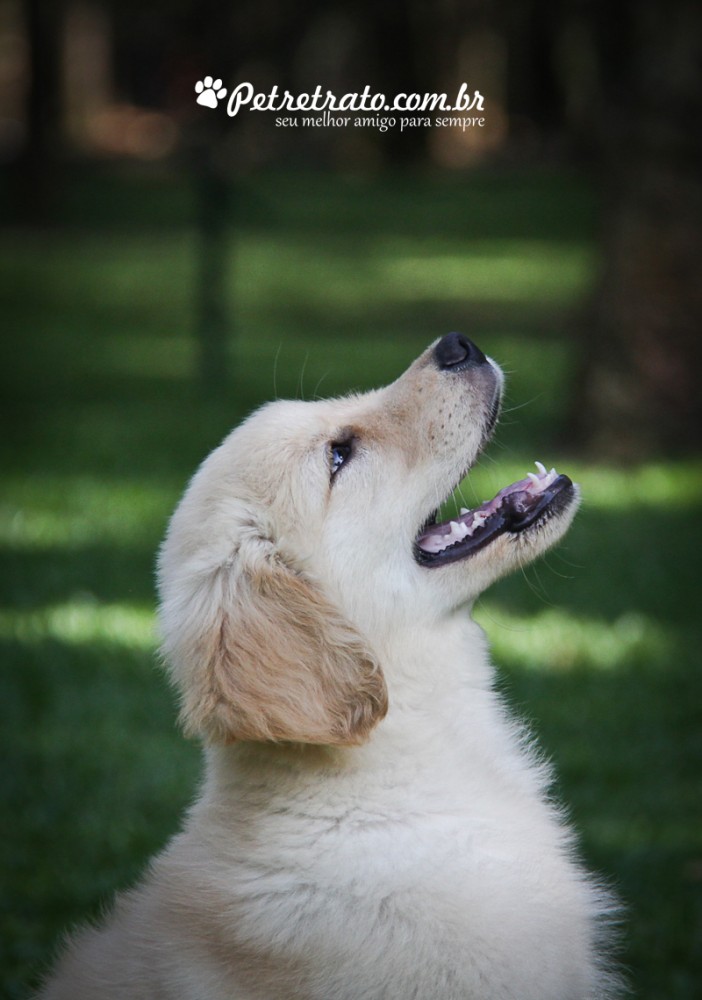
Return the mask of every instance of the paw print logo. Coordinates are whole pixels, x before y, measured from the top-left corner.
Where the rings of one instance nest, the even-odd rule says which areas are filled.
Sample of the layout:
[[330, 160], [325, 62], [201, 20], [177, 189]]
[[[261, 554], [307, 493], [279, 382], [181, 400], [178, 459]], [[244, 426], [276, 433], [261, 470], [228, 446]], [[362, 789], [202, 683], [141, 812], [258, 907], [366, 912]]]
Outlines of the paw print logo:
[[199, 80], [195, 85], [195, 90], [198, 95], [197, 99], [197, 103], [209, 108], [216, 108], [219, 101], [225, 96], [227, 92], [226, 88], [222, 88], [222, 79], [214, 79], [210, 76], [206, 76], [203, 80]]

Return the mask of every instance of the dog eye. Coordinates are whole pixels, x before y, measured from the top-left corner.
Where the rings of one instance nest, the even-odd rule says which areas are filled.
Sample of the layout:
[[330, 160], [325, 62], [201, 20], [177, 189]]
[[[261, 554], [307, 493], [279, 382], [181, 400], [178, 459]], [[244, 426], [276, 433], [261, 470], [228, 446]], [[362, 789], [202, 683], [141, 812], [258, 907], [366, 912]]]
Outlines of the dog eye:
[[351, 438], [349, 440], [331, 443], [330, 448], [331, 477], [332, 479], [343, 465], [346, 464], [351, 457], [353, 452], [353, 442]]

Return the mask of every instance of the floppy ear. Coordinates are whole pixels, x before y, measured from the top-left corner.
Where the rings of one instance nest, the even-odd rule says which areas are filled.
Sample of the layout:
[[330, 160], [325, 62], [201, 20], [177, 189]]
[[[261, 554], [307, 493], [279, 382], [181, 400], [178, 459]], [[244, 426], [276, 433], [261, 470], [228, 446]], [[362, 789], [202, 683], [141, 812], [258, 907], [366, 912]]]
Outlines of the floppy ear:
[[249, 538], [229, 564], [199, 578], [188, 600], [163, 611], [164, 649], [182, 692], [182, 720], [187, 733], [200, 733], [214, 741], [229, 742], [237, 740], [286, 741], [342, 745], [361, 744], [387, 710], [387, 692], [382, 672], [358, 633], [312, 584], [286, 566], [266, 540]]

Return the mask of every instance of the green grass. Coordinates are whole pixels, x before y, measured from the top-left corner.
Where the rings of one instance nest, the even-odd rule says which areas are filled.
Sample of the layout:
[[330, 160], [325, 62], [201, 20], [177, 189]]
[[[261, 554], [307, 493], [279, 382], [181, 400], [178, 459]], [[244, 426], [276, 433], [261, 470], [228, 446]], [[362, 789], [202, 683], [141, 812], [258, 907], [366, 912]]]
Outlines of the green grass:
[[465, 180], [385, 178], [370, 182], [289, 174], [240, 184], [233, 210], [228, 292], [232, 319], [230, 391], [223, 400], [204, 399], [196, 384], [197, 352], [192, 336], [197, 245], [188, 186], [164, 179], [86, 175], [68, 183], [58, 209], [59, 224], [44, 233], [16, 230], [0, 235], [0, 291], [3, 297], [0, 390], [6, 413], [0, 492], [0, 600], [3, 877], [0, 892], [0, 994], [13, 999], [25, 996], [65, 928], [99, 912], [115, 887], [128, 885], [174, 830], [193, 793], [200, 767], [198, 748], [176, 733], [174, 700], [156, 664], [153, 633], [154, 556], [176, 498], [199, 460], [246, 411], [273, 394], [310, 397], [385, 383], [396, 376], [434, 335], [464, 328], [510, 372], [508, 406], [496, 443], [463, 487], [465, 497], [483, 499], [540, 459], [572, 474], [583, 486], [584, 506], [564, 544], [539, 564], [491, 589], [476, 608], [500, 665], [506, 695], [533, 726], [558, 769], [558, 790], [573, 812], [587, 860], [615, 883], [629, 908], [623, 951], [638, 996], [647, 1000], [693, 1000], [702, 978], [702, 841], [698, 559], [702, 465], [655, 461], [629, 469], [613, 468], [571, 455], [563, 441], [577, 345], [570, 330], [597, 273], [594, 198], [581, 181], [565, 176], [478, 176]]

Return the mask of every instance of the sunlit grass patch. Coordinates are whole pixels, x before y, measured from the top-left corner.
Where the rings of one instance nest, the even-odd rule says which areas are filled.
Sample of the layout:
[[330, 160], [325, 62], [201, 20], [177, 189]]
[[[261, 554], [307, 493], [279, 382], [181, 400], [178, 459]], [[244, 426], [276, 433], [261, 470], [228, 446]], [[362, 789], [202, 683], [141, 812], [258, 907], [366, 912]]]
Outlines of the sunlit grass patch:
[[472, 299], [563, 304], [584, 291], [594, 280], [596, 259], [591, 247], [581, 244], [562, 244], [552, 241], [502, 241], [469, 241], [455, 247], [451, 253], [434, 253], [430, 256], [413, 254], [390, 253], [382, 266], [383, 277], [397, 295], [406, 299], [446, 297]]
[[125, 604], [100, 604], [86, 597], [76, 597], [64, 603], [31, 611], [0, 611], [0, 638], [19, 642], [23, 644], [38, 644], [53, 639], [69, 645], [107, 645], [145, 651], [153, 650], [157, 643], [153, 609]]
[[702, 499], [702, 461], [678, 461], [645, 463], [626, 469], [609, 466], [581, 465], [577, 463], [572, 466], [572, 477], [582, 484], [584, 502], [595, 507], [616, 510], [634, 506], [651, 507], [661, 507], [661, 517], [665, 518], [665, 509], [699, 505]]
[[612, 622], [590, 618], [551, 607], [528, 617], [519, 615], [489, 601], [477, 604], [475, 616], [488, 633], [497, 658], [519, 667], [537, 670], [568, 670], [576, 668], [612, 670], [639, 660], [647, 662], [660, 660], [673, 654], [675, 643], [674, 632], [641, 614], [631, 613], [622, 615]]
[[115, 377], [126, 376], [187, 381], [197, 369], [197, 345], [193, 337], [179, 335], [177, 329], [168, 336], [154, 334], [150, 336], [141, 331], [115, 333], [102, 345], [100, 357], [96, 360], [101, 370], [108, 371]]
[[161, 532], [164, 522], [164, 513], [173, 502], [175, 491], [172, 485], [123, 480], [70, 473], [57, 474], [35, 472], [24, 476], [10, 476], [5, 478], [3, 491], [6, 499], [0, 503], [0, 545], [16, 550], [47, 549], [72, 549], [91, 544], [138, 544], [150, 542]]
[[[123, 231], [118, 236], [103, 230], [62, 230], [51, 232], [13, 231], [11, 236], [0, 241], [0, 262], [5, 280], [13, 286], [10, 292], [23, 292], [25, 308], [29, 310], [49, 306], [59, 309], [73, 308], [77, 301], [85, 314], [93, 315], [95, 306], [104, 312], [125, 318], [132, 310], [145, 311], [161, 322], [192, 308], [192, 277], [196, 253], [190, 230], [167, 233]], [[40, 282], [36, 280], [35, 268], [38, 247], [48, 266], [43, 269]], [[72, 354], [71, 363], [81, 360]], [[27, 282], [27, 275], [34, 275], [33, 281]]]
[[637, 507], [660, 507], [663, 519], [666, 509], [684, 507], [699, 504], [702, 497], [702, 462], [692, 460], [688, 461], [644, 463], [628, 469], [588, 463], [561, 457], [556, 458], [540, 451], [537, 442], [532, 459], [525, 456], [521, 463], [501, 459], [496, 448], [480, 461], [461, 484], [458, 494], [472, 506], [488, 498], [508, 483], [525, 477], [534, 467], [534, 460], [542, 461], [549, 469], [554, 462], [558, 471], [566, 474], [580, 486], [584, 508], [620, 510]]
[[248, 306], [258, 303], [265, 308], [271, 293], [283, 296], [289, 304], [327, 304], [332, 308], [360, 306], [378, 302], [457, 299], [464, 302], [481, 301], [563, 306], [576, 299], [593, 283], [598, 260], [589, 242], [433, 239], [430, 252], [417, 254], [417, 240], [399, 236], [376, 238], [358, 244], [336, 243], [330, 239], [321, 244], [313, 235], [282, 238], [257, 232], [240, 235], [238, 260], [230, 272], [237, 299]]

